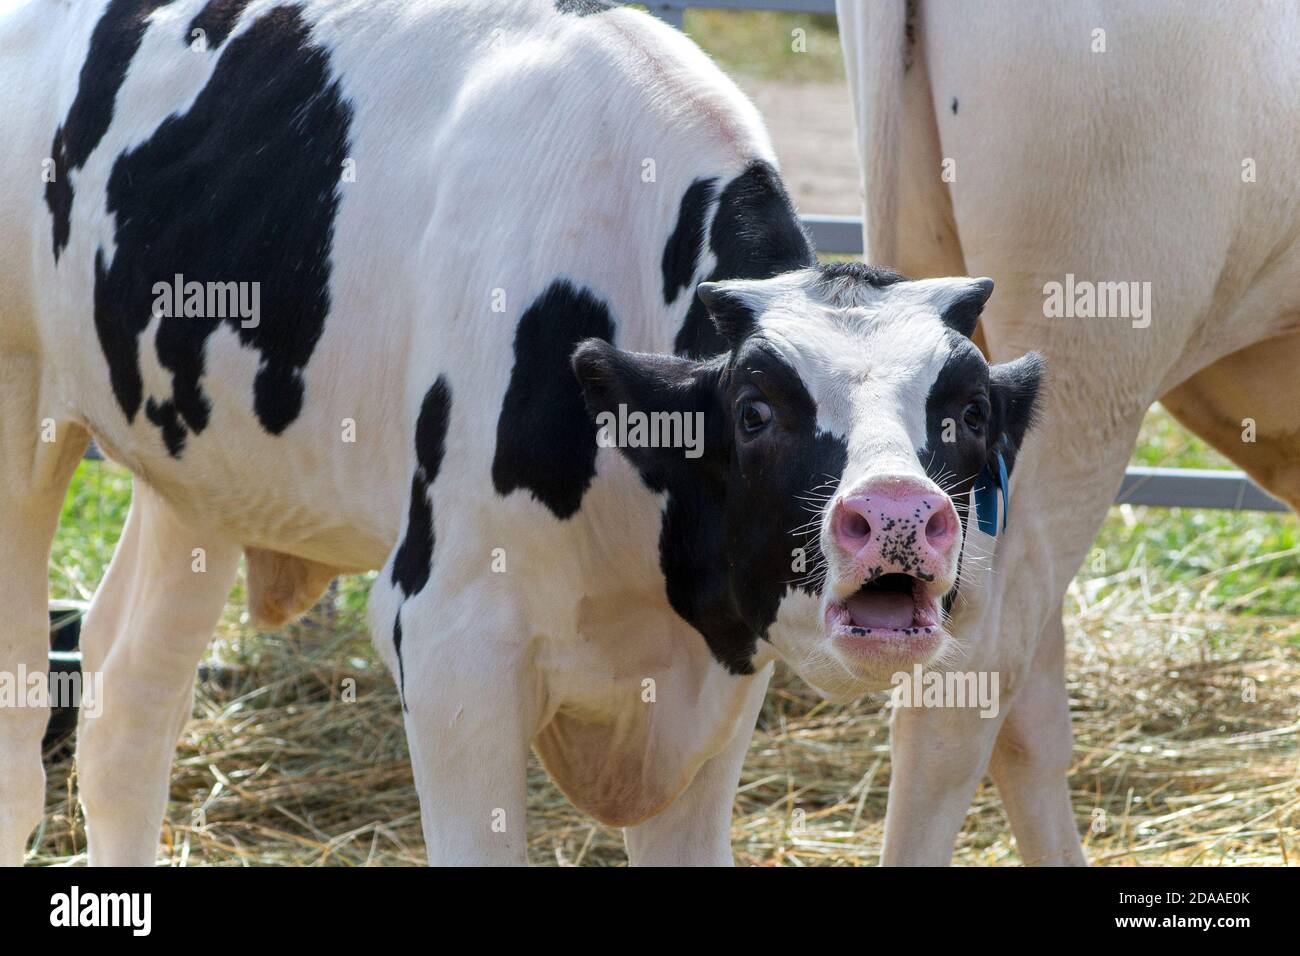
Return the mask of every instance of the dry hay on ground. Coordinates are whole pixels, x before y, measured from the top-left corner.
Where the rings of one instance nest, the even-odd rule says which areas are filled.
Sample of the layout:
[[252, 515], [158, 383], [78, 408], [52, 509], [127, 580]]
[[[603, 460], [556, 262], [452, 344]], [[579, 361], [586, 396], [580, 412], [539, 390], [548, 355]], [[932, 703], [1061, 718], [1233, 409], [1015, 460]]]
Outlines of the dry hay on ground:
[[[1069, 620], [1071, 706], [1075, 730], [1072, 800], [1091, 861], [1107, 865], [1240, 865], [1293, 863], [1300, 859], [1300, 791], [1296, 739], [1300, 697], [1300, 622], [1205, 613], [1190, 607], [1164, 619], [1147, 616], [1140, 586], [1093, 608], [1086, 606]], [[203, 681], [179, 750], [161, 859], [167, 865], [419, 865], [423, 860], [422, 838], [396, 693], [362, 637], [298, 625], [285, 636], [225, 639], [214, 656], [243, 662], [217, 668]], [[787, 671], [780, 671], [745, 766], [731, 834], [738, 863], [749, 865], [874, 865], [879, 858], [890, 768], [886, 709], [880, 697], [835, 707], [821, 702]], [[535, 765], [530, 780], [529, 856], [537, 864], [623, 865], [622, 835], [573, 810]], [[65, 760], [51, 767], [48, 811], [33, 863], [84, 862], [85, 833]], [[959, 838], [956, 862], [970, 866], [1020, 863], [994, 788], [986, 782], [979, 790]], [[1232, 627], [1231, 653], [1215, 653], [1216, 633]], [[355, 701], [339, 699], [349, 680], [355, 682]]]

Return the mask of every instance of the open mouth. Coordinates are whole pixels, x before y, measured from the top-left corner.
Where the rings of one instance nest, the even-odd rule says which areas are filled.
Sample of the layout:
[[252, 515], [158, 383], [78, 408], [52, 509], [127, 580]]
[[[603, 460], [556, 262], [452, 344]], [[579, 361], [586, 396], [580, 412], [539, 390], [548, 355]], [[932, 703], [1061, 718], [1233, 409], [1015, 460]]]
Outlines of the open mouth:
[[827, 613], [827, 622], [831, 630], [861, 636], [869, 635], [892, 636], [935, 634], [940, 628], [939, 599], [930, 595], [923, 579], [902, 573], [889, 573], [872, 578], [844, 600], [830, 602]]

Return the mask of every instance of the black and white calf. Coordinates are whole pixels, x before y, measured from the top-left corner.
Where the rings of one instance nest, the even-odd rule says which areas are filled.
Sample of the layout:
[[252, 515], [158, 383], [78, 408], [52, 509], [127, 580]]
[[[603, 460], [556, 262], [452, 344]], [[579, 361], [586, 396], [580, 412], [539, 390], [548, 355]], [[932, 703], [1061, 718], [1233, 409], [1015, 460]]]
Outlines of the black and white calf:
[[[43, 666], [47, 556], [66, 483], [90, 436], [137, 477], [123, 538], [82, 632], [86, 668], [103, 672], [104, 710], [80, 729], [79, 778], [94, 863], [153, 862], [175, 739], [189, 713], [194, 672], [245, 552], [255, 616], [274, 621], [304, 608], [337, 571], [382, 568], [369, 604], [375, 640], [400, 687], [432, 861], [523, 862], [526, 754], [532, 745], [569, 798], [602, 820], [625, 826], [633, 861], [728, 862], [732, 795], [773, 660], [779, 655], [825, 694], [843, 697], [885, 684], [897, 668], [942, 659], [949, 645], [939, 602], [951, 599], [972, 526], [955, 508], [999, 454], [1009, 467], [1032, 412], [1040, 368], [1033, 356], [990, 369], [967, 338], [992, 284], [967, 278], [914, 281], [859, 267], [818, 268], [777, 175], [771, 147], [754, 108], [689, 40], [642, 13], [581, 2], [361, 2], [357, 0], [25, 0], [0, 19], [0, 111], [14, 119], [0, 148], [0, 608], [0, 669]], [[16, 863], [42, 807], [41, 711], [10, 708], [0, 714], [0, 856]], [[607, 411], [688, 413], [703, 429], [697, 448], [602, 447], [593, 417]]]

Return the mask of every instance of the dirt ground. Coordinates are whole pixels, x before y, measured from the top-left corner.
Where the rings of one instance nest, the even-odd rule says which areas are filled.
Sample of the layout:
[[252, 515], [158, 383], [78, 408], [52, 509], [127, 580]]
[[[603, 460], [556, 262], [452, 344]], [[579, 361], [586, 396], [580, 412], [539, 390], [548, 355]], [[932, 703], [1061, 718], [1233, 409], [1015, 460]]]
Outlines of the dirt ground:
[[788, 85], [776, 82], [737, 77], [737, 82], [754, 101], [765, 118], [776, 148], [784, 180], [801, 214], [861, 215], [860, 176], [856, 156], [849, 92], [843, 83]]

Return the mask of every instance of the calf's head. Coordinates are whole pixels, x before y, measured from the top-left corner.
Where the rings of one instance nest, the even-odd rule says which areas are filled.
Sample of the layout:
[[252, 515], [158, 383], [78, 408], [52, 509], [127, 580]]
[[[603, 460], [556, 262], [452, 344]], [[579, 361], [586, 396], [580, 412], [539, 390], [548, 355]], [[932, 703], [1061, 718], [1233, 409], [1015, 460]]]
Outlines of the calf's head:
[[[659, 550], [671, 606], [704, 635], [717, 659], [737, 673], [750, 669], [760, 640], [768, 640], [805, 680], [828, 697], [841, 698], [888, 686], [893, 673], [940, 659], [951, 642], [944, 619], [976, 521], [968, 502], [973, 488], [999, 484], [1000, 468], [1010, 471], [1033, 414], [1043, 364], [1035, 353], [991, 368], [969, 338], [993, 284], [987, 279], [950, 278], [914, 281], [856, 264], [800, 270], [770, 279], [703, 283], [696, 291], [732, 350], [703, 361], [626, 352], [597, 339], [580, 344], [572, 362], [595, 420], [688, 416], [703, 424], [703, 447], [655, 447], [629, 440], [621, 448], [650, 487], [667, 494]], [[980, 503], [997, 501], [991, 487]]]

